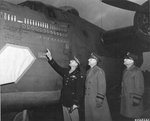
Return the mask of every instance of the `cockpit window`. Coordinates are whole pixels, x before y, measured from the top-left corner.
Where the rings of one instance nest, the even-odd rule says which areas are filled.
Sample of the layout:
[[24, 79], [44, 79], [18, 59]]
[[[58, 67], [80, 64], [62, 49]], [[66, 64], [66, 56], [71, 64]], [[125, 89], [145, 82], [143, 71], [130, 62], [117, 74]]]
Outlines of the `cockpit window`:
[[31, 51], [28, 47], [21, 46], [10, 44], [6, 44], [0, 51], [0, 85], [6, 84], [19, 81], [19, 80], [27, 70], [32, 65], [36, 58], [35, 57]]

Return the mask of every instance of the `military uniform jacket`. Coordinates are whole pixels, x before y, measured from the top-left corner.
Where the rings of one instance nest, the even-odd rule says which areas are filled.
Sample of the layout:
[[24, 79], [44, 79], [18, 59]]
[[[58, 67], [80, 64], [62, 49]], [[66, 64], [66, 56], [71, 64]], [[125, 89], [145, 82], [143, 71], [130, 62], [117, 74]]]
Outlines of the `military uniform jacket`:
[[84, 82], [83, 77], [80, 73], [79, 68], [78, 68], [74, 71], [71, 73], [69, 73], [69, 68], [64, 68], [58, 65], [53, 59], [51, 60], [48, 59], [49, 64], [53, 67], [56, 72], [60, 74], [63, 78], [63, 86], [61, 92], [61, 96], [60, 100], [63, 105], [63, 106], [68, 107], [70, 107], [74, 105], [75, 104], [79, 106], [80, 101], [83, 96], [83, 88]]
[[[142, 97], [143, 99], [144, 87], [144, 78], [142, 73], [140, 69], [137, 67], [133, 65], [134, 66], [132, 66], [127, 70], [126, 68], [123, 74], [122, 87], [121, 104], [121, 114], [127, 117], [133, 118], [137, 118], [140, 117], [143, 112], [143, 101]], [[133, 98], [140, 99], [141, 99], [141, 101], [139, 105], [137, 106], [133, 106]]]

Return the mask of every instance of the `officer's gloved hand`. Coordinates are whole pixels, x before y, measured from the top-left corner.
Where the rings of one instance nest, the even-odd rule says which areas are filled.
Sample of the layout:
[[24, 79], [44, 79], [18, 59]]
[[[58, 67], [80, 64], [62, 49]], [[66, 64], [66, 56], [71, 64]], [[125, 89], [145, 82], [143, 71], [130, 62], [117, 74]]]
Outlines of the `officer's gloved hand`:
[[141, 100], [142, 99], [138, 99], [133, 97], [133, 106], [138, 106], [140, 104]]
[[78, 106], [74, 104], [73, 106], [73, 110], [77, 109], [78, 107]]
[[101, 107], [103, 103], [103, 99], [99, 98], [96, 98], [96, 107], [100, 108]]
[[77, 110], [78, 106], [74, 104], [71, 108], [70, 106], [69, 113], [72, 113], [76, 108]]

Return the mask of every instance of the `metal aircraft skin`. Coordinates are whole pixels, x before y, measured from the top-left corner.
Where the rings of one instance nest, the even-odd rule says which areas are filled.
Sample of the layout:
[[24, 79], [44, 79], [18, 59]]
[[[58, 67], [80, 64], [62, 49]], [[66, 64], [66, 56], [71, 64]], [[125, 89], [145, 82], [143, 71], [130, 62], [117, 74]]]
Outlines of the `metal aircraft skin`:
[[[6, 67], [11, 70], [10, 74], [12, 78], [8, 78], [12, 81], [12, 80], [16, 83], [7, 83], [1, 85], [1, 95], [2, 113], [4, 117], [11, 112], [16, 112], [28, 109], [44, 109], [50, 107], [58, 102], [60, 94], [61, 85], [61, 78], [51, 67], [47, 62], [47, 60], [42, 54], [46, 52], [46, 48], [50, 49], [55, 60], [63, 67], [67, 67], [70, 57], [73, 55], [77, 56], [81, 62], [81, 68], [84, 74], [87, 63], [87, 60], [91, 52], [97, 52], [100, 56], [113, 57], [123, 57], [127, 50], [128, 49], [136, 52], [137, 48], [133, 50], [131, 46], [129, 48], [125, 47], [119, 42], [120, 46], [115, 46], [118, 44], [108, 40], [112, 37], [117, 36], [112, 34], [114, 31], [107, 32], [101, 28], [94, 25], [81, 18], [74, 12], [75, 14], [56, 8], [52, 6], [47, 6], [39, 2], [31, 1], [24, 2], [19, 5], [15, 5], [8, 2], [2, 1], [0, 4], [0, 55], [3, 55], [4, 52], [7, 53], [9, 49], [15, 52], [18, 50], [22, 54], [26, 53], [26, 56], [31, 58], [31, 60], [22, 71], [22, 73], [17, 76], [17, 67], [11, 64], [11, 58], [8, 59], [6, 58], [8, 65], [10, 64], [16, 70], [12, 71], [10, 67]], [[141, 52], [150, 50], [147, 46], [147, 41], [149, 44], [149, 34], [147, 39], [145, 40]], [[24, 57], [13, 54], [15, 56], [12, 58], [19, 57], [15, 60], [17, 60]], [[129, 34], [124, 36], [128, 39], [134, 35]], [[116, 55], [114, 51], [116, 47], [120, 53]], [[140, 38], [137, 42], [141, 43], [136, 46], [140, 47], [142, 42]], [[22, 63], [28, 61], [22, 59], [22, 62], [20, 61], [16, 61]], [[125, 30], [130, 33], [129, 29]], [[37, 5], [40, 5], [41, 9], [37, 9], [40, 7]], [[118, 34], [118, 38], [121, 39], [121, 38]], [[46, 117], [49, 115], [45, 113]], [[110, 33], [110, 36], [106, 35]], [[4, 57], [0, 56], [0, 59]], [[131, 28], [132, 29], [135, 31], [135, 29]]]
[[[97, 52], [104, 54], [104, 50], [100, 40], [102, 34], [104, 30], [90, 23], [83, 19], [78, 16], [57, 8], [50, 6], [47, 9], [46, 6], [41, 3], [37, 2], [28, 1], [20, 5], [16, 5], [5, 1], [1, 1], [0, 4], [0, 60], [2, 68], [1, 69], [1, 78], [0, 76], [1, 84], [1, 92], [2, 115], [5, 120], [5, 114], [8, 118], [7, 113], [21, 111], [25, 109], [44, 109], [47, 107], [57, 103], [59, 99], [61, 86], [61, 78], [52, 68], [48, 63], [43, 53], [45, 53], [47, 48], [51, 50], [53, 57], [57, 63], [64, 67], [67, 67], [70, 57], [73, 55], [77, 56], [81, 62], [81, 65], [84, 73], [87, 63], [87, 59], [91, 52]], [[34, 10], [39, 4], [44, 8], [39, 10]], [[24, 5], [29, 3], [33, 9]], [[45, 14], [42, 10], [44, 10], [49, 13]], [[26, 59], [29, 58], [30, 60]]]

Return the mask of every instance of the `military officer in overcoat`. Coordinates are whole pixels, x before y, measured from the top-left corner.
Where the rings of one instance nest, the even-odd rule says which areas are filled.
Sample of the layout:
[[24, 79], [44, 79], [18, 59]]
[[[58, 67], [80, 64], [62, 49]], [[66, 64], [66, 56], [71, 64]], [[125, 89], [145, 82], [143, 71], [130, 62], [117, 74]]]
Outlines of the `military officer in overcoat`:
[[127, 68], [124, 70], [123, 75], [122, 84], [121, 101], [121, 115], [127, 118], [138, 118], [142, 115], [143, 111], [143, 103], [144, 85], [144, 78], [142, 72], [139, 67], [138, 67], [135, 65], [138, 59], [138, 55], [137, 57], [135, 54], [128, 52], [125, 58], [124, 59], [124, 64]]
[[85, 121], [112, 121], [111, 116], [109, 108], [107, 101], [106, 94], [106, 83], [105, 74], [102, 68], [101, 68], [97, 65], [100, 60], [100, 59], [97, 54], [93, 53], [92, 53], [90, 58], [88, 60], [88, 64], [90, 67], [90, 68], [87, 73], [85, 88], [86, 88], [85, 93]]
[[81, 73], [80, 74], [80, 69], [79, 67], [80, 63], [78, 59], [75, 57], [72, 59], [71, 59], [69, 64], [70, 68], [64, 68], [58, 65], [52, 57], [51, 53], [47, 48], [46, 58], [47, 56], [48, 62], [52, 67], [53, 67], [55, 71], [63, 77], [63, 85], [62, 87], [60, 100], [62, 104], [63, 108], [63, 111], [64, 121], [79, 121], [79, 117], [78, 110], [80, 102], [80, 101], [83, 96], [84, 79]]

